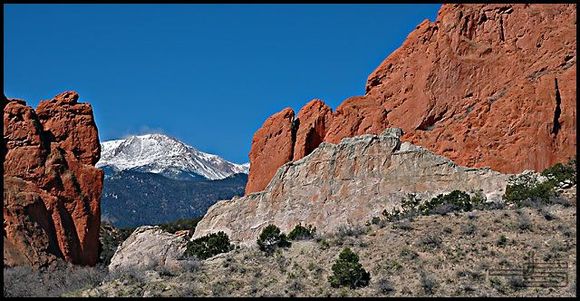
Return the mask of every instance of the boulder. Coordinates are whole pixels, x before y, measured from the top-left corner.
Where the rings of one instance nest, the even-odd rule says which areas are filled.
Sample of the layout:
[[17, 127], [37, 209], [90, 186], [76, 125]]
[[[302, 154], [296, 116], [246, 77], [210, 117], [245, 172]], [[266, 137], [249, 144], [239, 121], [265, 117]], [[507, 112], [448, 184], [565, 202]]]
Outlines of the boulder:
[[187, 238], [166, 232], [157, 226], [141, 226], [134, 231], [117, 249], [108, 267], [110, 272], [121, 272], [125, 270], [142, 270], [140, 271], [168, 268], [172, 268], [179, 266], [181, 257], [183, 256], [187, 246]]

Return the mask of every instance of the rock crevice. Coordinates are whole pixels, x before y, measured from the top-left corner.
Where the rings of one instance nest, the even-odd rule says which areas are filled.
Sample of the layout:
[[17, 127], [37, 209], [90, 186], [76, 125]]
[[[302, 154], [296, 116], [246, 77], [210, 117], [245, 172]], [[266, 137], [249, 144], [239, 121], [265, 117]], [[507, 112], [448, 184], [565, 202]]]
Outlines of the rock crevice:
[[555, 135], [557, 135], [559, 131], [561, 126], [560, 125], [559, 119], [562, 112], [561, 111], [561, 98], [558, 86], [558, 81], [556, 77], [554, 81], [555, 83], [555, 105], [554, 116], [552, 132]]

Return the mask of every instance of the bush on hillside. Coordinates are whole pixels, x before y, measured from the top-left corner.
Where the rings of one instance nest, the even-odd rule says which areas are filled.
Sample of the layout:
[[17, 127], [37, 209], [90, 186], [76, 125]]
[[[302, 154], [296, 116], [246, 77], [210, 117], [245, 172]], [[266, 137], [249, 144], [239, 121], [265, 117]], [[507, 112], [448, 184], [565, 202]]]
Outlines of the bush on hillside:
[[576, 159], [574, 158], [568, 162], [564, 164], [558, 163], [544, 170], [540, 175], [547, 177], [551, 184], [556, 187], [567, 188], [573, 186], [576, 182]]
[[521, 206], [523, 201], [530, 199], [534, 200], [538, 200], [544, 203], [548, 203], [550, 198], [555, 195], [552, 182], [548, 181], [540, 182], [533, 174], [529, 173], [530, 174], [522, 174], [510, 179], [506, 188], [504, 196], [505, 201], [510, 204], [514, 204]]
[[359, 258], [357, 254], [351, 251], [350, 248], [344, 248], [336, 261], [332, 267], [333, 274], [328, 279], [332, 287], [348, 286], [353, 289], [358, 287], [367, 286], [370, 281], [370, 273], [365, 270], [359, 262]]
[[314, 236], [316, 229], [316, 227], [311, 226], [313, 225], [308, 225], [305, 227], [300, 224], [299, 224], [294, 227], [294, 229], [289, 233], [288, 238], [291, 240], [297, 240], [312, 239]]
[[387, 221], [392, 222], [421, 215], [427, 215], [438, 214], [443, 215], [455, 211], [470, 211], [476, 208], [482, 208], [486, 199], [482, 192], [478, 192], [472, 197], [464, 191], [455, 190], [447, 194], [440, 194], [428, 201], [421, 203], [421, 199], [414, 194], [408, 194], [401, 202], [401, 211], [397, 207], [389, 213], [386, 209], [381, 213], [385, 216]]
[[576, 184], [576, 160], [574, 158], [565, 164], [558, 163], [544, 170], [541, 174], [542, 177], [538, 177], [533, 173], [525, 173], [511, 177], [508, 182], [504, 196], [504, 200], [509, 204], [514, 204], [519, 207], [526, 206], [537, 203], [548, 204], [557, 202], [558, 193], [556, 188], [568, 188]]
[[230, 243], [228, 235], [222, 231], [219, 231], [217, 234], [213, 233], [188, 242], [186, 251], [185, 252], [185, 256], [190, 257], [195, 256], [199, 259], [203, 260], [214, 256], [218, 254], [228, 252], [235, 247]]
[[286, 234], [282, 232], [277, 226], [271, 224], [263, 229], [257, 240], [257, 243], [260, 249], [261, 250], [269, 254], [273, 253], [274, 250], [279, 247], [283, 248], [284, 247], [288, 247], [292, 244], [287, 240]]
[[416, 195], [412, 193], [406, 195], [401, 202], [401, 211], [397, 207], [390, 212], [384, 209], [382, 213], [384, 217], [385, 216], [387, 221], [392, 222], [397, 221], [402, 219], [411, 218], [420, 215], [419, 207], [422, 200], [416, 196]]
[[435, 213], [443, 213], [443, 214], [454, 211], [471, 211], [473, 208], [471, 197], [466, 192], [455, 190], [450, 193], [446, 194], [440, 194], [428, 201], [419, 206], [419, 211], [424, 215], [429, 215]]

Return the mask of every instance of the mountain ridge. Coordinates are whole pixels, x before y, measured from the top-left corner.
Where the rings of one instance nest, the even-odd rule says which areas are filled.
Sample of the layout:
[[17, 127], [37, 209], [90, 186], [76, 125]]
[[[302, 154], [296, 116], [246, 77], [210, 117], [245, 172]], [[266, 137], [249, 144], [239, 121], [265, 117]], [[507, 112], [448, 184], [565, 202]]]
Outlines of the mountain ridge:
[[124, 228], [146, 225], [155, 225], [174, 221], [181, 218], [189, 218], [203, 216], [209, 207], [217, 201], [243, 195], [245, 185], [247, 181], [247, 174], [241, 173], [235, 174], [223, 179], [215, 180], [204, 179], [194, 180], [181, 180], [166, 177], [160, 174], [125, 170], [107, 176], [104, 181], [101, 203], [101, 217], [103, 221], [109, 222], [116, 227]]
[[96, 167], [115, 172], [128, 170], [161, 174], [167, 177], [175, 179], [197, 179], [201, 177], [212, 180], [220, 180], [239, 173], [248, 173], [250, 163], [238, 164], [226, 160], [214, 154], [203, 152], [173, 137], [163, 134], [144, 134], [142, 135], [133, 135], [123, 139], [108, 140], [101, 143], [102, 152], [101, 159], [97, 162]]

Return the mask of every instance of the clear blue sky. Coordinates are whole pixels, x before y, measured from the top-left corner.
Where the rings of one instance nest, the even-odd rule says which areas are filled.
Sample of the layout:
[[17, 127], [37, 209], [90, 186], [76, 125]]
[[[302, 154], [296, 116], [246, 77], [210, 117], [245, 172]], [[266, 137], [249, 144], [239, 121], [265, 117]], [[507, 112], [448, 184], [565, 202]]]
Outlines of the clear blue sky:
[[409, 33], [424, 19], [434, 20], [440, 5], [421, 4], [397, 5], [167, 5], [80, 5], [4, 5], [4, 92], [7, 97], [24, 99], [35, 108], [41, 99], [48, 99], [64, 90], [77, 90], [82, 100], [92, 103], [101, 141], [119, 138], [132, 134], [160, 132], [173, 136], [203, 151], [214, 153], [236, 163], [247, 162], [253, 135], [269, 115], [291, 106], [296, 112], [312, 98], [321, 98], [334, 109], [347, 97], [363, 94], [367, 76], [393, 51], [399, 47]]

